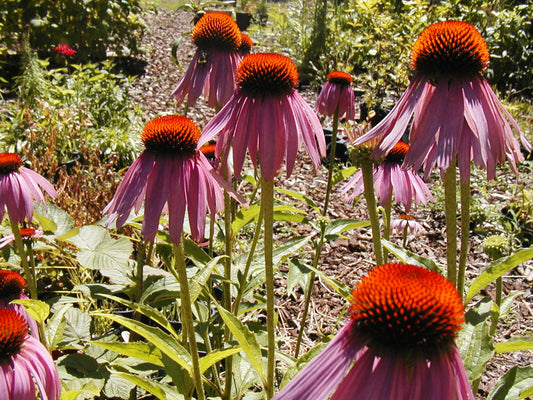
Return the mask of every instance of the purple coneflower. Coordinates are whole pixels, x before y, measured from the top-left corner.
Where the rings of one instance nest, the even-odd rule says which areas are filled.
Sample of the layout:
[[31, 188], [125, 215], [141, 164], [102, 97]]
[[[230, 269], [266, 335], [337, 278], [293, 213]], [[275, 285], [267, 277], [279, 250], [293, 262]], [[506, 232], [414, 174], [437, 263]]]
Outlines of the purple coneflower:
[[[38, 399], [55, 400], [60, 398], [61, 386], [57, 370], [53, 360], [45, 347], [36, 339], [28, 334], [28, 327], [23, 317], [14, 310], [0, 309], [0, 387], [2, 399], [11, 400], [34, 400]], [[35, 397], [37, 392], [40, 397]]]
[[516, 173], [516, 163], [523, 160], [518, 141], [513, 136], [513, 129], [519, 133], [523, 145], [530, 151], [531, 147], [521, 132], [516, 122], [500, 102], [483, 75], [488, 66], [489, 56], [487, 45], [475, 27], [466, 22], [448, 21], [431, 25], [422, 32], [414, 46], [411, 58], [411, 64], [415, 71], [415, 75], [409, 86], [391, 112], [369, 132], [356, 140], [355, 145], [373, 138], [380, 138], [379, 144], [372, 155], [376, 158], [382, 157], [399, 141], [412, 119], [409, 135], [410, 149], [405, 158], [404, 165], [413, 166], [416, 171], [423, 165], [427, 175], [435, 165], [445, 172], [456, 157], [462, 180], [465, 181], [470, 174], [470, 163], [487, 170], [487, 178], [494, 179], [496, 166], [508, 160], [512, 168]]
[[418, 222], [415, 219], [412, 215], [406, 214], [399, 214], [398, 217], [392, 220], [390, 225], [391, 231], [400, 234], [409, 234], [416, 235], [424, 231], [423, 226]]
[[[387, 155], [384, 161], [379, 164], [374, 170], [373, 176], [374, 186], [379, 203], [383, 206], [390, 202], [394, 193], [395, 201], [400, 204], [409, 212], [412, 202], [414, 202], [415, 206], [421, 203], [426, 204], [428, 200], [433, 202], [433, 196], [424, 182], [412, 168], [402, 169], [401, 165], [405, 156], [409, 150], [409, 145], [403, 142], [398, 142]], [[351, 203], [358, 196], [364, 192], [364, 184], [361, 169], [359, 169], [350, 180], [346, 183], [342, 189], [343, 194], [354, 188], [348, 199]]]
[[356, 111], [355, 106], [355, 96], [351, 84], [353, 80], [352, 76], [346, 72], [338, 71], [334, 71], [328, 74], [327, 81], [323, 86], [321, 91], [317, 99], [316, 106], [317, 111], [322, 114], [328, 116], [333, 116], [337, 111], [338, 115], [338, 118], [352, 120], [355, 118]]
[[2, 220], [6, 207], [10, 218], [13, 223], [21, 223], [26, 219], [29, 223], [33, 217], [33, 201], [44, 202], [44, 197], [41, 189], [54, 198], [58, 195], [52, 185], [43, 177], [37, 173], [27, 168], [22, 166], [22, 161], [18, 155], [13, 153], [0, 153], [0, 221]]
[[[44, 232], [41, 230], [36, 230], [32, 228], [21, 228], [19, 231], [22, 240], [31, 240], [36, 239], [42, 237], [42, 236]], [[10, 234], [0, 239], [0, 249], [4, 247], [9, 244], [15, 240], [15, 236], [14, 234]]]
[[30, 333], [34, 336], [38, 338], [39, 334], [37, 323], [32, 317], [30, 317], [24, 307], [20, 304], [11, 304], [10, 301], [18, 299], [29, 299], [23, 292], [26, 287], [26, 281], [18, 272], [7, 270], [0, 270], [0, 309], [10, 309], [20, 314], [24, 319], [30, 329]]
[[107, 225], [116, 220], [117, 229], [123, 226], [133, 208], [138, 212], [144, 200], [145, 210], [142, 227], [142, 233], [145, 240], [152, 241], [157, 233], [160, 216], [164, 208], [169, 213], [169, 231], [172, 242], [176, 244], [180, 242], [186, 208], [187, 207], [192, 238], [198, 242], [204, 238], [206, 211], [213, 217], [215, 213], [223, 208], [223, 193], [220, 185], [224, 185], [224, 180], [214, 172], [211, 165], [199, 148], [198, 141], [201, 133], [194, 122], [183, 116], [169, 115], [153, 119], [146, 124], [141, 136], [145, 149], [130, 167], [110, 203], [105, 207], [104, 212], [108, 214]]
[[361, 399], [386, 400], [394, 399], [425, 400], [470, 400], [474, 399], [459, 352], [453, 340], [464, 321], [464, 311], [460, 297], [455, 287], [440, 274], [417, 266], [402, 264], [386, 264], [375, 268], [357, 284], [351, 299], [351, 320], [333, 339], [322, 353], [316, 357], [273, 398], [277, 400], [299, 400], [303, 399], [324, 400], [357, 400]]
[[216, 156], [223, 154], [222, 159], [227, 158], [231, 145], [233, 149], [233, 159], [234, 175], [239, 176], [242, 169], [247, 148], [256, 169], [259, 162], [263, 179], [272, 181], [280, 171], [285, 160], [287, 176], [291, 174], [301, 142], [303, 141], [314, 165], [318, 167], [325, 154], [326, 145], [321, 125], [315, 113], [296, 90], [299, 77], [296, 67], [289, 58], [279, 54], [269, 53], [255, 53], [244, 57], [236, 72], [237, 90], [225, 106], [204, 128], [200, 142], [206, 143], [218, 134]]
[[188, 106], [193, 106], [202, 93], [207, 97], [209, 106], [215, 108], [221, 108], [232, 95], [235, 89], [235, 71], [242, 58], [239, 48], [241, 44], [241, 33], [236, 23], [229, 15], [219, 12], [211, 12], [204, 15], [193, 28], [192, 39], [197, 49], [187, 70], [172, 93], [176, 98], [178, 105], [188, 96]]
[[239, 47], [239, 53], [240, 51], [242, 57], [246, 56], [246, 55], [250, 54], [252, 48], [254, 44], [250, 36], [245, 33], [241, 32], [241, 43]]

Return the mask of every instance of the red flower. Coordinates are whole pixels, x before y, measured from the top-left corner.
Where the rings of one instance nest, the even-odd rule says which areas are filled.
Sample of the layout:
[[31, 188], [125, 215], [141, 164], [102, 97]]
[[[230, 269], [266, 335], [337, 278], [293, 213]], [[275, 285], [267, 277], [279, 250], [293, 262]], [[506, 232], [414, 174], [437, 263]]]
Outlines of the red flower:
[[76, 53], [77, 52], [73, 49], [67, 44], [62, 44], [55, 47], [54, 50], [61, 55], [65, 56], [66, 57], [71, 57], [75, 55]]

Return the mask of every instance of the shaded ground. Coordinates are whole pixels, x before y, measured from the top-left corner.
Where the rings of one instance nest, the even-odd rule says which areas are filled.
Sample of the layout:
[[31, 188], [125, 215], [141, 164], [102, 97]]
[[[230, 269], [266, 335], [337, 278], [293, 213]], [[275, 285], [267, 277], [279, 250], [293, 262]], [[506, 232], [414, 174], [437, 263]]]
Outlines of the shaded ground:
[[[146, 121], [158, 115], [184, 111], [176, 108], [170, 93], [183, 73], [171, 59], [171, 50], [174, 40], [182, 38], [178, 50], [178, 59], [183, 69], [187, 68], [194, 51], [188, 33], [191, 29], [192, 13], [172, 12], [163, 10], [156, 14], [151, 14], [145, 17], [151, 29], [143, 39], [143, 45], [147, 48], [145, 72], [136, 79], [133, 90], [135, 101], [144, 111]], [[368, 269], [374, 266], [371, 242], [371, 234], [369, 228], [348, 232], [347, 238], [326, 244], [319, 267], [324, 273], [352, 287]], [[524, 293], [512, 307], [511, 314], [499, 328], [497, 340], [533, 333], [533, 295], [531, 289], [533, 275], [531, 261], [511, 272], [504, 282], [505, 293], [518, 290]], [[342, 313], [346, 302], [321, 279], [317, 278], [313, 293], [310, 316], [304, 339], [304, 351], [325, 335], [338, 331], [339, 317], [343, 321]], [[445, 231], [443, 214], [436, 206], [416, 210], [415, 215], [425, 228], [425, 233], [409, 241], [407, 247], [415, 253], [432, 259], [441, 265], [445, 265]], [[279, 321], [278, 332], [283, 352], [291, 353], [295, 343], [303, 308], [304, 296], [299, 288], [291, 294], [287, 294], [285, 278], [279, 278], [277, 282], [277, 301]], [[300, 154], [299, 162], [292, 176], [287, 179], [283, 174], [276, 184], [312, 197], [320, 205], [323, 201], [327, 177], [325, 168], [315, 170], [305, 154]], [[532, 351], [498, 355], [491, 364], [480, 386], [480, 399], [484, 397], [502, 374], [514, 365], [527, 366], [533, 361]], [[332, 195], [330, 217], [367, 220], [364, 202], [360, 202], [355, 206], [347, 205], [337, 191]], [[470, 280], [487, 266], [488, 260], [481, 247], [483, 232], [473, 232], [469, 257], [467, 276]], [[294, 236], [312, 234], [312, 229], [308, 225], [291, 227], [284, 223], [277, 225], [276, 236], [281, 241]], [[197, 106], [187, 114], [201, 127], [213, 116], [213, 112], [201, 100]], [[502, 202], [502, 208], [510, 202], [510, 194], [491, 184], [485, 197], [488, 204]], [[302, 92], [312, 105], [316, 95], [315, 90], [302, 87]], [[502, 171], [499, 180], [512, 179], [507, 171]], [[485, 188], [481, 187], [472, 194], [480, 196]], [[393, 237], [394, 243], [401, 244], [400, 237]], [[529, 179], [528, 171], [519, 179]], [[439, 179], [437, 175], [431, 184], [435, 185]]]

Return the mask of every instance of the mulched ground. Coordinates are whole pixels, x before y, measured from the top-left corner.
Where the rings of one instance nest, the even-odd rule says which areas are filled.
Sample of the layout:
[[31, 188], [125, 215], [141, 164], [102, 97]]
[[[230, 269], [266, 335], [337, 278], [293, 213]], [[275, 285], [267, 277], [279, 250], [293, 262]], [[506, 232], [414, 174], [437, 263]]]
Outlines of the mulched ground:
[[[145, 17], [150, 29], [141, 42], [147, 50], [142, 60], [146, 62], [145, 70], [134, 82], [132, 91], [135, 103], [143, 109], [146, 121], [163, 114], [180, 113], [184, 110], [175, 106], [171, 93], [190, 61], [195, 50], [189, 38], [193, 17], [192, 13], [161, 10], [156, 14], [149, 14]], [[352, 287], [374, 265], [370, 229], [361, 229], [348, 233], [346, 238], [326, 244], [319, 267], [326, 274]], [[305, 332], [303, 351], [309, 349], [324, 335], [335, 333], [339, 326], [339, 318], [345, 306], [345, 301], [321, 279], [317, 278], [312, 297], [311, 312]], [[533, 333], [533, 297], [531, 286], [533, 276], [531, 262], [511, 272], [505, 280], [505, 293], [518, 290], [524, 293], [515, 304], [510, 315], [499, 328], [497, 340]], [[441, 265], [445, 265], [445, 225], [442, 211], [427, 207], [418, 209], [414, 214], [426, 229], [425, 233], [410, 241], [407, 247], [417, 254], [431, 258]], [[304, 301], [301, 289], [291, 294], [286, 293], [285, 277], [277, 280], [277, 301], [279, 321], [278, 330], [282, 351], [292, 353], [299, 328]], [[325, 168], [314, 169], [306, 155], [302, 153], [292, 176], [287, 179], [283, 174], [275, 184], [311, 196], [318, 204], [322, 204], [326, 187], [327, 173]], [[499, 377], [513, 365], [528, 366], [533, 360], [533, 352], [519, 352], [498, 356], [491, 362], [480, 386], [479, 398], [483, 399]], [[353, 206], [345, 203], [344, 197], [339, 195], [337, 189], [331, 199], [330, 218], [367, 219], [364, 200]], [[471, 241], [467, 274], [470, 280], [487, 266], [488, 260], [481, 248], [482, 235], [474, 234]], [[276, 225], [277, 240], [281, 242], [291, 237], [312, 234], [310, 226], [292, 226], [282, 223]], [[201, 127], [215, 114], [201, 100], [196, 107], [188, 112], [188, 116]], [[182, 38], [178, 48], [178, 59], [184, 70], [180, 70], [171, 57], [171, 47], [177, 38]], [[489, 202], [508, 201], [508, 194], [497, 190], [489, 194]], [[315, 88], [300, 88], [304, 96], [312, 105], [316, 96]], [[502, 172], [500, 179], [509, 179], [508, 172]], [[400, 237], [393, 238], [394, 242], [401, 244]]]

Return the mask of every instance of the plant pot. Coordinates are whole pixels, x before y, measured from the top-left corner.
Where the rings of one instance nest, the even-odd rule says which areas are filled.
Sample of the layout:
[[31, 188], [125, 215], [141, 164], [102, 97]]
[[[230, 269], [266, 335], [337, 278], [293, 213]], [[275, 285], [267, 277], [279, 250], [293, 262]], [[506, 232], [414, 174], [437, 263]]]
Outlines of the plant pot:
[[235, 20], [238, 26], [241, 31], [245, 31], [249, 26], [251, 22], [252, 16], [250, 13], [245, 12], [241, 11], [237, 11]]

